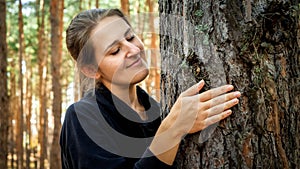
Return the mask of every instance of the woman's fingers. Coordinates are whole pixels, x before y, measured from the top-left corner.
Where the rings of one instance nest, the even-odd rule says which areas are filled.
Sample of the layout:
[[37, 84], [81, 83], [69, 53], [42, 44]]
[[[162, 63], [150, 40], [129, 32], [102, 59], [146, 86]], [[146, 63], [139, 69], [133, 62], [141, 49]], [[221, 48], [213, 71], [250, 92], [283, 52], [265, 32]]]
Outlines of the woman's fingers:
[[211, 109], [206, 110], [207, 112], [207, 117], [211, 117], [221, 113], [222, 112], [223, 112], [229, 109], [237, 104], [238, 104], [239, 100], [237, 98], [233, 98], [235, 99], [232, 99], [222, 104], [219, 104], [210, 108]]
[[198, 95], [200, 101], [203, 102], [210, 100], [213, 98], [214, 98], [227, 92], [232, 90], [233, 88], [233, 86], [231, 85], [223, 85], [225, 86], [218, 87], [204, 92]]
[[188, 96], [192, 96], [198, 94], [199, 91], [203, 88], [204, 84], [204, 80], [201, 80], [200, 82], [194, 85], [183, 92], [182, 91], [181, 96], [185, 96], [184, 97]]
[[[182, 93], [179, 99], [180, 104], [176, 106], [174, 105], [175, 109], [182, 113], [175, 115], [175, 119], [181, 121], [179, 126], [186, 128], [187, 124], [191, 124], [190, 128], [188, 133], [192, 133], [197, 131], [202, 130], [208, 126], [217, 122], [224, 119], [229, 116], [232, 112], [230, 109], [240, 101], [238, 99], [241, 95], [241, 93], [237, 91], [233, 92], [229, 92], [235, 88], [231, 85], [226, 85], [209, 90], [199, 94], [198, 93], [204, 85], [204, 81], [202, 79], [199, 83], [194, 85]], [[180, 118], [176, 117], [176, 116], [181, 115]]]
[[[226, 88], [224, 85], [223, 88], [218, 88], [221, 90], [215, 90], [215, 92], [211, 92], [211, 94], [218, 97], [216, 97], [211, 99], [206, 101], [207, 102], [201, 102], [197, 118], [198, 123], [201, 130], [207, 127], [228, 117], [232, 112], [230, 109], [231, 108], [239, 103], [238, 97], [240, 97], [241, 93], [237, 91], [221, 95], [217, 95], [225, 91], [226, 91]], [[230, 88], [228, 89], [227, 87], [227, 91], [231, 89]]]
[[226, 118], [233, 113], [232, 112], [231, 110], [227, 110], [221, 113], [210, 117], [204, 120], [205, 127], [207, 127], [220, 121]]
[[229, 110], [224, 111], [216, 115], [209, 117], [208, 117], [204, 119], [199, 119], [198, 117], [197, 121], [195, 121], [194, 125], [191, 129], [190, 128], [188, 133], [194, 133], [196, 132], [204, 129], [211, 125], [216, 123], [226, 118], [233, 113], [232, 112], [229, 108]]
[[[204, 103], [203, 102], [202, 107], [199, 108], [198, 116], [199, 120], [203, 120], [208, 118], [219, 114], [229, 109], [239, 103], [239, 100], [236, 98], [231, 96], [235, 94], [229, 93], [231, 94], [226, 94], [228, 95], [226, 99], [224, 94], [224, 96], [219, 96], [220, 98], [224, 98], [222, 99], [218, 99], [218, 102], [220, 103], [215, 102], [211, 102], [209, 101], [206, 103]], [[209, 105], [208, 103], [209, 102]]]
[[234, 92], [233, 92], [221, 95], [211, 99], [203, 103], [203, 107], [205, 110], [220, 104], [222, 104], [226, 102], [235, 98], [237, 98], [241, 96], [241, 93], [238, 91]]

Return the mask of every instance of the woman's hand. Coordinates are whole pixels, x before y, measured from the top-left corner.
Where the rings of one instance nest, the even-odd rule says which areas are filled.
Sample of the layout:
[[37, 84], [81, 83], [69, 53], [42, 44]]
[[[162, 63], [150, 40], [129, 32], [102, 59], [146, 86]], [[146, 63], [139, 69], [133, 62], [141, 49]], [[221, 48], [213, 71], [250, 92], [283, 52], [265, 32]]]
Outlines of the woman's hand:
[[180, 141], [185, 134], [193, 133], [204, 129], [210, 125], [215, 123], [227, 117], [232, 113], [230, 108], [239, 103], [238, 99], [241, 95], [239, 91], [227, 93], [233, 89], [233, 85], [226, 85], [216, 88], [207, 91], [199, 94], [199, 91], [204, 87], [204, 81], [202, 80], [197, 84], [191, 87], [182, 93], [176, 101], [167, 117], [163, 121], [158, 130], [149, 148], [157, 158], [166, 163], [170, 165], [172, 164], [176, 156], [178, 149]]
[[209, 90], [199, 94], [199, 91], [204, 87], [204, 81], [202, 80], [197, 84], [191, 87], [182, 93], [181, 94], [173, 106], [168, 116], [169, 124], [170, 125], [178, 130], [179, 134], [183, 136], [184, 135], [189, 133], [193, 133], [204, 129], [209, 126], [229, 116], [233, 112], [229, 109], [238, 103], [239, 101], [237, 98], [241, 95], [239, 91], [227, 93], [233, 89], [233, 85], [226, 85], [216, 88]]

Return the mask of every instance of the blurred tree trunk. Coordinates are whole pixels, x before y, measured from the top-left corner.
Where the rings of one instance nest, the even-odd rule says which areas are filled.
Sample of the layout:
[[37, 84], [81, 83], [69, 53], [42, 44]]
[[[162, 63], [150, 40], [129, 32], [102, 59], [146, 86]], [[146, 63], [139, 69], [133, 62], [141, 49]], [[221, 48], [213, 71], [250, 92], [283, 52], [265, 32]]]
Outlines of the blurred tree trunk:
[[134, 11], [135, 10], [137, 10], [133, 12], [137, 14], [137, 16], [135, 17], [137, 24], [136, 23], [136, 28], [135, 30], [138, 36], [141, 40], [143, 43], [144, 41], [144, 34], [143, 34], [145, 31], [145, 22], [146, 24], [145, 19], [146, 15], [143, 14], [146, 12], [146, 9], [142, 9], [142, 5], [140, 1], [137, 1], [135, 5]]
[[50, 5], [50, 10], [51, 32], [51, 64], [52, 82], [53, 100], [53, 104], [52, 108], [54, 119], [54, 124], [53, 137], [50, 156], [50, 169], [56, 169], [61, 168], [60, 158], [59, 136], [61, 125], [62, 100], [61, 81], [60, 83], [61, 76], [61, 72], [62, 50], [62, 40], [63, 22], [63, 18], [64, 0], [51, 0]]
[[18, 169], [23, 169], [24, 167], [24, 159], [23, 157], [24, 153], [23, 143], [24, 119], [24, 106], [23, 102], [24, 98], [23, 85], [23, 60], [25, 52], [23, 23], [22, 3], [22, 2], [23, 1], [19, 0], [19, 10], [18, 15], [19, 35], [19, 84], [20, 92], [19, 96], [20, 102], [19, 109], [17, 117], [17, 142], [17, 165]]
[[27, 109], [26, 118], [26, 134], [27, 132], [26, 141], [26, 168], [30, 168], [30, 164], [31, 146], [31, 138], [32, 134], [31, 129], [31, 124], [30, 120], [32, 116], [32, 95], [32, 86], [31, 79], [33, 78], [32, 73], [32, 66], [29, 59], [31, 58], [28, 58], [27, 61], [27, 68], [26, 76], [27, 74], [26, 80], [27, 78], [26, 85], [26, 111]]
[[127, 16], [129, 16], [130, 12], [129, 4], [129, 0], [120, 0], [121, 5], [121, 9], [123, 13]]
[[33, 92], [32, 83], [31, 79], [33, 79], [32, 68], [31, 59], [32, 58], [28, 57], [24, 60], [26, 60], [26, 98], [26, 139], [25, 143], [26, 153], [26, 169], [29, 169], [30, 167], [31, 146], [32, 136], [31, 126], [32, 108], [32, 98]]
[[45, 32], [45, 1], [43, 0], [37, 0], [37, 10], [36, 8], [37, 13], [38, 33], [38, 49], [37, 53], [38, 63], [38, 69], [39, 83], [38, 87], [39, 95], [39, 131], [40, 157], [39, 162], [40, 160], [40, 169], [44, 169], [45, 167], [45, 159], [47, 159], [47, 139], [46, 135], [48, 120], [48, 115], [46, 112], [46, 105], [47, 101], [46, 94], [46, 87], [47, 65], [47, 50]]
[[[18, 63], [16, 58], [14, 58], [14, 60], [9, 63], [9, 66], [13, 71], [10, 72], [9, 85], [10, 83], [9, 90], [10, 94], [9, 99], [9, 113], [10, 111], [9, 118], [9, 134], [8, 138], [9, 142], [9, 153], [11, 157], [10, 164], [11, 168], [15, 168], [16, 158], [17, 154], [16, 153], [16, 133], [17, 129], [16, 128], [16, 124], [12, 122], [14, 121], [15, 122], [16, 121], [19, 110], [19, 102], [17, 94], [16, 96], [17, 91], [17, 87], [16, 74], [17, 67], [16, 64]], [[12, 53], [8, 53], [9, 55]]]
[[34, 66], [32, 63], [32, 56], [27, 56], [29, 57], [25, 57], [26, 67], [25, 77], [26, 81], [26, 91], [24, 92], [25, 94], [26, 100], [25, 109], [24, 107], [26, 117], [25, 121], [26, 125], [26, 135], [25, 140], [26, 160], [26, 167], [24, 168], [28, 169], [32, 167], [30, 165], [31, 161], [31, 155], [33, 151], [32, 146], [32, 126], [31, 120], [32, 116], [33, 106], [32, 102], [34, 93], [33, 85], [34, 83], [32, 79], [34, 78], [34, 74], [33, 72]]
[[89, 10], [92, 6], [92, 0], [88, 0], [88, 8]]
[[82, 11], [83, 10], [82, 6], [83, 4], [83, 0], [79, 0], [79, 11]]
[[149, 21], [145, 21], [149, 23], [149, 33], [151, 34], [150, 49], [150, 68], [149, 77], [146, 81], [146, 83], [147, 91], [154, 95], [157, 100], [160, 100], [160, 91], [159, 93], [160, 85], [160, 71], [158, 63], [158, 56], [157, 39], [157, 35], [155, 29], [155, 23], [154, 19], [155, 19], [154, 7], [155, 3], [154, 0], [146, 0], [146, 4], [148, 8], [148, 13]]
[[101, 7], [99, 5], [99, 0], [96, 0], [96, 6], [95, 4], [96, 8], [97, 8]]
[[166, 115], [180, 93], [194, 83], [202, 79], [206, 80], [206, 86], [204, 90], [225, 84], [231, 84], [242, 93], [239, 105], [233, 108], [233, 114], [227, 119], [196, 134], [186, 136], [181, 145], [177, 158], [178, 168], [300, 168], [300, 80], [300, 51], [297, 42], [297, 28], [299, 30], [299, 0], [289, 1], [284, 0], [256, 1], [244, 0], [213, 1], [195, 0], [191, 1], [183, 0], [177, 1], [159, 0], [160, 9], [160, 46], [162, 57], [162, 110]]
[[0, 45], [0, 87], [1, 89], [0, 96], [0, 146], [1, 153], [0, 154], [0, 168], [3, 169], [7, 169], [8, 146], [8, 135], [9, 125], [8, 121], [9, 117], [9, 100], [8, 96], [7, 79], [8, 79], [7, 74], [7, 51], [6, 30], [6, 1], [4, 0], [0, 0], [0, 40], [1, 38]]

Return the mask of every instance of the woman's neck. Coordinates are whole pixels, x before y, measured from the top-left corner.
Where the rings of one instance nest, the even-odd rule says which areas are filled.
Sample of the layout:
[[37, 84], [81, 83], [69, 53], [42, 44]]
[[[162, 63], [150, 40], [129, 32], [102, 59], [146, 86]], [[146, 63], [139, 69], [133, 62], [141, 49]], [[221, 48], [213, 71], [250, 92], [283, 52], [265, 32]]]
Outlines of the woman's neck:
[[138, 113], [142, 120], [146, 120], [147, 118], [145, 112], [144, 106], [140, 104], [138, 98], [136, 89], [136, 85], [134, 84], [135, 85], [124, 86], [118, 85], [114, 85], [106, 86], [112, 93], [124, 102], [130, 107]]

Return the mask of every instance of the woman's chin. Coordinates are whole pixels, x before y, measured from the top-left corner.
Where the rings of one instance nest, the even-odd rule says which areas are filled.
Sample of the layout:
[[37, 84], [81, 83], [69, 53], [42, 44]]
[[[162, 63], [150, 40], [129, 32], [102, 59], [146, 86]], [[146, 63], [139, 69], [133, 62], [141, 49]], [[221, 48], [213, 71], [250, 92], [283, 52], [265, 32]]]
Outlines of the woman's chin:
[[135, 84], [139, 83], [145, 79], [149, 74], [149, 70], [147, 67], [145, 70], [144, 68], [141, 72], [140, 70], [133, 78], [132, 77], [131, 84]]

